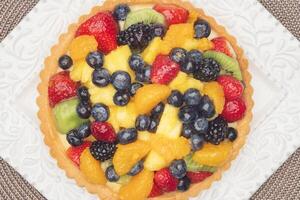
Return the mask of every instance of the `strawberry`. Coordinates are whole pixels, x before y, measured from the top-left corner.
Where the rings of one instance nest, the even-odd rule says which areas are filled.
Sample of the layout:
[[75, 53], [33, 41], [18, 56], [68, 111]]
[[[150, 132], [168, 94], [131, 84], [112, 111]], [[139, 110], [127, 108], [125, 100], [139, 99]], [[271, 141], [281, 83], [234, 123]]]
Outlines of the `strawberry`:
[[222, 85], [224, 92], [225, 98], [228, 100], [233, 100], [241, 97], [243, 93], [244, 88], [241, 82], [232, 76], [228, 75], [222, 75], [218, 77], [217, 80], [220, 85]]
[[165, 18], [168, 25], [183, 23], [185, 23], [188, 19], [189, 13], [186, 9], [173, 4], [157, 4], [152, 8], [155, 10], [163, 15], [164, 15]]
[[166, 84], [167, 84], [174, 79], [177, 75], [180, 69], [179, 65], [170, 59], [169, 56], [165, 55], [158, 55], [153, 63], [151, 71], [151, 80], [153, 83]]
[[82, 145], [74, 147], [69, 147], [66, 152], [67, 155], [78, 167], [80, 163], [80, 157], [83, 151], [87, 148], [91, 146], [91, 142], [89, 141], [85, 141]]
[[94, 16], [90, 18], [80, 25], [76, 32], [76, 37], [82, 35], [93, 35], [96, 39], [98, 43], [98, 49], [104, 53], [106, 54], [113, 50], [117, 48], [117, 41], [118, 25], [114, 19], [111, 13], [107, 11], [103, 11], [105, 12], [100, 12]]
[[237, 98], [239, 99], [231, 100], [226, 100], [225, 103], [223, 111], [221, 115], [227, 122], [234, 122], [239, 120], [243, 117], [246, 110], [246, 106], [244, 100], [241, 98]]
[[218, 52], [221, 52], [231, 57], [232, 57], [232, 54], [229, 47], [228, 41], [223, 37], [218, 37], [213, 39], [212, 40], [213, 44], [214, 42], [214, 49], [212, 49]]
[[152, 189], [148, 197], [155, 197], [159, 196], [163, 194], [163, 191], [154, 183], [152, 187]]
[[212, 175], [212, 173], [210, 172], [204, 171], [200, 171], [198, 172], [187, 172], [187, 177], [190, 179], [191, 183], [196, 183], [200, 182], [204, 180], [208, 177]]
[[60, 102], [64, 100], [68, 99], [77, 95], [77, 93], [78, 83], [77, 83], [72, 80], [71, 79], [68, 71], [62, 71], [52, 76], [49, 81], [48, 89], [48, 93], [49, 103], [51, 107], [53, 107]]
[[95, 121], [91, 123], [91, 132], [94, 137], [98, 140], [108, 142], [115, 142], [117, 137], [113, 127], [112, 126], [112, 125], [106, 122], [103, 122]]
[[167, 168], [163, 168], [155, 173], [154, 178], [154, 182], [162, 191], [166, 192], [170, 192], [175, 191], [177, 187], [178, 181], [175, 177], [172, 176], [170, 170]]

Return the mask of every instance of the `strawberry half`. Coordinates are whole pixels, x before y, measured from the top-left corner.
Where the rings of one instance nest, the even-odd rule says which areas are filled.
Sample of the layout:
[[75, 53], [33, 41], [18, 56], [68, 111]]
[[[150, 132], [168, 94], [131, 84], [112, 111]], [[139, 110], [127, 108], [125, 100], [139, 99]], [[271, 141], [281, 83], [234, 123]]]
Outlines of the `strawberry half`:
[[53, 107], [60, 102], [64, 100], [68, 99], [77, 95], [77, 93], [78, 83], [77, 83], [72, 80], [71, 79], [69, 75], [69, 71], [62, 71], [52, 76], [49, 81], [48, 89], [48, 93], [49, 103], [51, 107]]
[[163, 191], [154, 183], [152, 187], [152, 189], [148, 197], [155, 197], [159, 196], [163, 194]]
[[241, 82], [232, 76], [228, 75], [222, 75], [217, 78], [217, 82], [221, 85], [222, 85], [224, 92], [225, 98], [229, 100], [233, 100], [241, 97], [243, 93], [244, 89], [244, 87]]
[[153, 63], [151, 71], [151, 80], [153, 83], [166, 84], [167, 84], [175, 78], [180, 70], [180, 69], [179, 65], [170, 59], [168, 55], [158, 55]]
[[204, 180], [208, 177], [212, 175], [212, 173], [211, 172], [201, 171], [199, 172], [187, 172], [187, 177], [190, 179], [191, 183], [196, 183], [200, 182]]
[[80, 163], [80, 156], [85, 149], [91, 146], [92, 143], [89, 141], [85, 141], [82, 145], [75, 147], [69, 147], [66, 152], [67, 155], [78, 167]]
[[117, 41], [118, 25], [114, 19], [111, 13], [107, 11], [103, 11], [105, 12], [100, 12], [83, 23], [79, 27], [76, 32], [76, 37], [82, 35], [93, 35], [96, 39], [98, 43], [98, 49], [104, 53], [106, 54], [113, 50], [117, 48]]
[[98, 140], [108, 142], [115, 142], [117, 137], [114, 129], [111, 124], [110, 124], [106, 122], [101, 122], [95, 121], [91, 123], [91, 132], [94, 137]]
[[246, 106], [244, 100], [241, 98], [233, 100], [230, 101], [226, 100], [225, 103], [222, 114], [220, 115], [228, 122], [234, 122], [239, 120], [243, 118], [244, 115], [246, 110]]
[[214, 45], [214, 49], [212, 49], [218, 52], [221, 52], [231, 57], [232, 57], [232, 54], [230, 50], [228, 41], [223, 37], [218, 37], [211, 40], [212, 41]]
[[171, 174], [170, 170], [167, 168], [163, 168], [155, 173], [154, 178], [154, 182], [162, 191], [167, 192], [171, 192], [176, 190], [177, 188], [178, 180], [174, 177]]
[[186, 9], [173, 4], [157, 4], [152, 8], [155, 10], [163, 15], [164, 15], [165, 18], [168, 25], [183, 23], [185, 23], [188, 19], [189, 13]]

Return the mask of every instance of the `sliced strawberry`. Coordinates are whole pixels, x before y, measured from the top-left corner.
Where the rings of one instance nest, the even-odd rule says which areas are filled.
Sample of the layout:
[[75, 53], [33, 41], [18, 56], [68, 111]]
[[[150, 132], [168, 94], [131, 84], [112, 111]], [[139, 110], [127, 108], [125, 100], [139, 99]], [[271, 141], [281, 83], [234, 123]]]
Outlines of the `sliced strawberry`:
[[153, 63], [151, 71], [151, 80], [153, 83], [166, 84], [167, 84], [174, 79], [177, 75], [180, 69], [179, 65], [170, 59], [169, 56], [165, 55], [158, 55]]
[[228, 100], [233, 100], [241, 97], [243, 93], [244, 87], [242, 83], [238, 80], [232, 76], [228, 75], [222, 75], [218, 77], [217, 80], [220, 85], [222, 85], [224, 92], [225, 98]]
[[64, 100], [68, 99], [77, 95], [77, 93], [78, 83], [77, 83], [70, 79], [69, 72], [67, 71], [62, 71], [52, 76], [49, 81], [48, 89], [48, 93], [49, 103], [51, 107], [53, 107], [60, 102]]
[[66, 152], [67, 155], [78, 167], [80, 163], [80, 156], [85, 149], [91, 146], [91, 142], [89, 141], [85, 141], [82, 145], [75, 147], [69, 147]]
[[243, 118], [244, 115], [246, 110], [246, 106], [244, 100], [241, 98], [233, 100], [228, 101], [226, 99], [222, 114], [220, 115], [228, 122], [234, 122], [239, 120]]
[[152, 8], [155, 10], [160, 13], [164, 15], [167, 23], [169, 25], [175, 24], [184, 23], [188, 20], [189, 13], [186, 9], [173, 4], [157, 4]]
[[94, 137], [98, 140], [108, 142], [115, 142], [117, 137], [114, 129], [111, 124], [110, 124], [106, 122], [101, 122], [95, 121], [91, 123], [91, 132]]
[[154, 183], [152, 187], [152, 189], [148, 197], [155, 197], [159, 196], [163, 194], [163, 191]]
[[156, 172], [154, 176], [154, 182], [162, 191], [167, 192], [171, 192], [176, 190], [177, 188], [178, 180], [170, 174], [172, 173], [170, 171], [167, 167]]
[[199, 172], [187, 172], [187, 177], [190, 179], [191, 183], [196, 183], [200, 182], [204, 180], [208, 177], [212, 175], [212, 173], [211, 172], [201, 171]]
[[110, 12], [104, 11], [105, 12], [100, 12], [89, 19], [80, 25], [76, 32], [76, 37], [82, 35], [94, 35], [98, 43], [98, 49], [101, 51], [106, 54], [113, 50], [117, 48], [117, 39], [116, 41], [118, 30], [118, 25], [117, 23]]
[[214, 42], [214, 49], [212, 49], [218, 52], [221, 52], [231, 57], [232, 57], [232, 54], [230, 50], [228, 41], [223, 37], [218, 37], [213, 39], [212, 40], [213, 44]]

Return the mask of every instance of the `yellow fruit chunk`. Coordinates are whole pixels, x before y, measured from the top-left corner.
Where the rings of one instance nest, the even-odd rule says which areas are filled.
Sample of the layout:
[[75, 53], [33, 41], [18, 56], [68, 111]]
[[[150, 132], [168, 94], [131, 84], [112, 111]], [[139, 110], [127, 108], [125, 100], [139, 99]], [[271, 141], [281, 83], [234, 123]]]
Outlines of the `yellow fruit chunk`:
[[118, 132], [120, 128], [119, 121], [118, 123], [117, 116], [117, 108], [118, 110], [117, 106], [109, 106], [110, 113], [110, 117], [109, 117], [108, 121], [113, 127], [116, 133], [117, 132]]
[[147, 169], [151, 171], [157, 171], [165, 167], [167, 167], [168, 163], [165, 161], [164, 157], [159, 154], [155, 151], [152, 150], [148, 155], [146, 159], [145, 158], [144, 167]]
[[70, 74], [70, 78], [74, 81], [79, 81], [84, 84], [91, 82], [92, 72], [93, 74], [94, 69], [89, 66], [85, 60], [81, 60], [77, 62], [76, 62], [71, 70]]
[[88, 54], [89, 53], [93, 51], [96, 51], [97, 49], [98, 44], [94, 36], [83, 35], [74, 39], [71, 43], [69, 47], [70, 56], [71, 56], [73, 60], [76, 60], [85, 59], [85, 58]]
[[108, 106], [110, 106], [115, 105], [113, 101], [113, 97], [116, 91], [111, 84], [105, 87], [96, 87], [98, 86], [91, 87], [89, 88], [90, 98], [93, 104], [98, 103], [102, 103]]
[[182, 126], [182, 122], [179, 120], [178, 115], [179, 109], [171, 105], [167, 104], [166, 105], [162, 114], [159, 125], [157, 128], [156, 134], [159, 135], [167, 137], [173, 139], [175, 139], [179, 137], [181, 133]]
[[225, 141], [218, 145], [214, 145], [209, 143], [205, 144], [203, 148], [200, 150], [194, 153], [193, 157], [192, 158], [193, 160], [202, 165], [213, 166], [217, 167], [222, 165], [229, 157], [231, 155], [232, 149], [232, 142], [226, 141]]
[[133, 80], [135, 79], [134, 73], [131, 69], [128, 63], [129, 58], [131, 55], [131, 51], [128, 45], [123, 45], [125, 46], [120, 46], [116, 49], [107, 54], [104, 59], [104, 66], [111, 74], [116, 71], [120, 70], [128, 72]]
[[147, 64], [152, 64], [154, 61], [157, 55], [162, 54], [167, 54], [169, 53], [171, 49], [165, 41], [164, 43], [160, 37], [155, 37], [150, 43], [146, 49], [142, 52], [142, 56], [145, 62], [149, 63]]
[[126, 106], [121, 106], [123, 107], [118, 106], [116, 110], [116, 118], [120, 127], [130, 128], [131, 127], [135, 127], [135, 121], [138, 115], [136, 111], [135, 105], [133, 102], [129, 102]]
[[138, 139], [144, 141], [150, 141], [152, 133], [151, 133], [147, 131], [139, 131], [138, 134]]
[[195, 88], [201, 91], [202, 91], [204, 86], [202, 82], [193, 78], [188, 76], [187, 74], [183, 72], [179, 72], [175, 79], [174, 79], [170, 82], [169, 87], [174, 90], [178, 90], [182, 93], [184, 93], [187, 89], [191, 88]]
[[222, 86], [217, 82], [213, 82], [215, 81], [211, 82], [205, 83], [203, 91], [204, 94], [208, 95], [213, 102], [215, 107], [216, 113], [220, 114], [222, 113], [225, 102], [224, 92]]
[[186, 38], [181, 47], [189, 51], [193, 49], [197, 49], [201, 51], [204, 51], [209, 50], [213, 48], [213, 44], [210, 40], [206, 38], [198, 39], [190, 38]]
[[128, 184], [121, 187], [120, 190], [119, 195], [121, 199], [122, 200], [146, 200], [151, 191], [153, 184], [154, 172], [153, 172], [145, 169], [132, 178]]
[[151, 109], [155, 107], [158, 103], [164, 100], [170, 95], [171, 91], [169, 87], [165, 85], [155, 84], [149, 84], [151, 85], [146, 85], [137, 90], [134, 101], [135, 103], [136, 109], [138, 114], [145, 114], [151, 111]]
[[179, 24], [171, 25], [164, 38], [164, 42], [165, 40], [172, 48], [176, 47], [180, 47], [184, 44], [186, 39], [189, 38], [191, 38], [191, 40], [194, 36], [194, 32], [193, 23], [182, 23], [184, 24]]
[[117, 148], [116, 152], [113, 158], [113, 164], [115, 168], [116, 173], [121, 176], [126, 174], [135, 164], [147, 155], [151, 148], [150, 144], [144, 141], [143, 141], [138, 140], [134, 142], [126, 145], [118, 145]]
[[81, 171], [89, 182], [93, 184], [102, 184], [102, 185], [106, 183], [106, 180], [105, 175], [101, 167], [101, 163], [92, 156], [89, 150], [89, 148], [88, 148], [84, 150], [80, 157], [80, 169]]
[[207, 38], [203, 38], [197, 41], [199, 41], [198, 48], [198, 50], [203, 51], [205, 51], [213, 49], [214, 45], [213, 42], [212, 42]]
[[189, 11], [189, 17], [187, 22], [189, 23], [193, 23], [197, 20], [198, 16], [199, 16], [197, 12], [193, 11]]

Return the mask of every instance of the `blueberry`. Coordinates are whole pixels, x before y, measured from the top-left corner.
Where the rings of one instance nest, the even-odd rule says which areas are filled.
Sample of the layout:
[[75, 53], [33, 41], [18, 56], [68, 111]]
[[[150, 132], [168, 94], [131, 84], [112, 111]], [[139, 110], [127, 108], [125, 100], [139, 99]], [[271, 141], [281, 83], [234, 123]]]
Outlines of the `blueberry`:
[[195, 131], [195, 133], [199, 134], [203, 134], [207, 132], [208, 128], [208, 120], [202, 117], [197, 119], [193, 122], [193, 128]]
[[76, 109], [78, 116], [83, 119], [88, 119], [90, 117], [91, 113], [91, 107], [89, 103], [85, 103], [81, 102], [77, 105]]
[[90, 124], [88, 123], [84, 123], [86, 124], [83, 124], [79, 127], [77, 131], [77, 135], [78, 137], [83, 139], [89, 137], [91, 135]]
[[170, 95], [167, 99], [168, 104], [172, 105], [176, 107], [180, 107], [183, 103], [183, 96], [180, 91], [176, 90], [172, 90], [171, 94]]
[[233, 142], [234, 141], [236, 140], [237, 136], [237, 130], [231, 127], [228, 128], [227, 137], [228, 139]]
[[190, 106], [186, 105], [186, 106], [181, 107], [178, 114], [179, 119], [184, 123], [190, 123], [194, 121], [198, 116], [197, 110], [194, 106]]
[[112, 74], [111, 82], [112, 80], [112, 85], [113, 85], [115, 89], [120, 90], [129, 90], [131, 85], [131, 78], [129, 74], [125, 71], [117, 71]]
[[163, 104], [165, 103], [161, 102], [155, 106], [151, 111], [151, 116], [154, 116], [152, 117], [156, 116], [160, 116], [164, 110], [165, 105]]
[[69, 131], [66, 136], [66, 139], [71, 146], [79, 146], [83, 143], [83, 139], [78, 136], [77, 134], [77, 130], [74, 129], [74, 130]]
[[117, 105], [119, 106], [123, 106], [127, 105], [130, 100], [130, 96], [129, 92], [125, 91], [118, 91], [114, 94], [113, 98], [113, 102]]
[[129, 92], [130, 90], [130, 95], [133, 96], [134, 96], [139, 88], [143, 87], [143, 84], [138, 82], [133, 82], [135, 83], [132, 83]]
[[148, 126], [148, 131], [152, 133], [155, 133], [157, 129], [159, 123], [159, 119], [155, 117], [156, 118], [151, 118], [151, 122], [149, 128]]
[[102, 53], [98, 51], [93, 51], [95, 52], [91, 52], [87, 55], [86, 59], [86, 63], [87, 62], [89, 66], [95, 69], [99, 69], [103, 67], [104, 60], [104, 56], [103, 53]]
[[183, 124], [183, 129], [182, 127], [181, 135], [186, 138], [190, 138], [194, 133], [194, 132], [193, 128], [191, 124]]
[[195, 151], [199, 150], [203, 147], [205, 140], [203, 135], [201, 134], [196, 134], [192, 135], [190, 139], [191, 141], [191, 146], [193, 151]]
[[60, 57], [58, 61], [59, 67], [64, 70], [66, 70], [70, 68], [73, 64], [73, 61], [71, 57], [67, 55], [64, 55]]
[[144, 169], [143, 161], [140, 161], [136, 164], [135, 164], [127, 174], [131, 176], [135, 176], [136, 175]]
[[102, 68], [100, 69], [94, 70], [92, 74], [92, 81], [96, 86], [103, 87], [107, 86], [110, 82], [110, 80], [111, 78], [109, 73], [107, 69]]
[[201, 52], [197, 50], [194, 49], [192, 50], [187, 53], [188, 59], [189, 61], [195, 65], [197, 65], [201, 64], [202, 60], [203, 60], [203, 56]]
[[96, 103], [98, 104], [95, 104], [92, 108], [91, 114], [93, 118], [97, 121], [104, 122], [108, 120], [110, 113], [109, 108], [105, 105], [101, 103]]
[[152, 28], [152, 32], [153, 38], [156, 37], [163, 37], [165, 35], [166, 31], [166, 29], [164, 25], [160, 24], [153, 24], [151, 28]]
[[144, 131], [148, 129], [150, 125], [151, 121], [150, 117], [146, 115], [139, 115], [136, 120], [135, 122], [135, 126], [138, 131]]
[[216, 112], [215, 111], [215, 107], [213, 103], [210, 98], [206, 95], [204, 95], [201, 100], [201, 102], [198, 106], [199, 111], [203, 117], [208, 118], [210, 118], [214, 116]]
[[124, 21], [125, 20], [127, 16], [130, 11], [130, 9], [128, 5], [126, 4], [120, 4], [116, 6], [115, 7], [113, 11], [113, 16], [114, 16], [116, 20]]
[[146, 66], [145, 67], [141, 69], [136, 71], [135, 74], [136, 77], [135, 78], [137, 81], [145, 83], [150, 83], [151, 81], [151, 66], [148, 65]]
[[126, 129], [122, 129], [121, 131], [119, 131], [117, 135], [118, 141], [121, 144], [128, 144], [133, 142], [137, 140], [137, 130], [134, 128], [130, 128]]
[[145, 64], [145, 63], [141, 56], [137, 54], [132, 54], [129, 59], [129, 64], [130, 68], [134, 71], [141, 70], [144, 68]]
[[105, 171], [105, 175], [108, 181], [113, 182], [117, 182], [120, 178], [120, 177], [116, 172], [113, 165], [109, 166]]
[[196, 70], [196, 65], [190, 61], [189, 60], [187, 61], [186, 62], [181, 64], [180, 66], [180, 70], [186, 73], [191, 74], [195, 72]]
[[187, 61], [187, 51], [185, 49], [181, 48], [173, 48], [170, 53], [169, 55], [171, 59], [172, 60], [177, 63], [181, 65]]
[[187, 167], [185, 161], [182, 159], [178, 160], [176, 160], [172, 161], [172, 162], [169, 167], [171, 173], [175, 178], [180, 179], [184, 177], [186, 175], [187, 171]]
[[209, 36], [211, 32], [211, 28], [208, 22], [202, 19], [197, 19], [194, 23], [194, 33], [195, 31], [194, 37], [199, 39], [202, 38], [207, 37], [205, 38], [209, 37]]
[[185, 191], [189, 189], [191, 183], [190, 179], [186, 176], [181, 179], [179, 181], [177, 185], [177, 190], [181, 191]]
[[198, 90], [194, 88], [191, 88], [186, 91], [185, 92], [183, 98], [187, 106], [188, 105], [196, 105], [200, 104], [201, 100], [201, 95], [199, 91], [200, 90]]
[[82, 86], [80, 87], [79, 87], [77, 91], [77, 95], [81, 103], [82, 102], [88, 103], [89, 101], [90, 95], [87, 88], [88, 87]]

